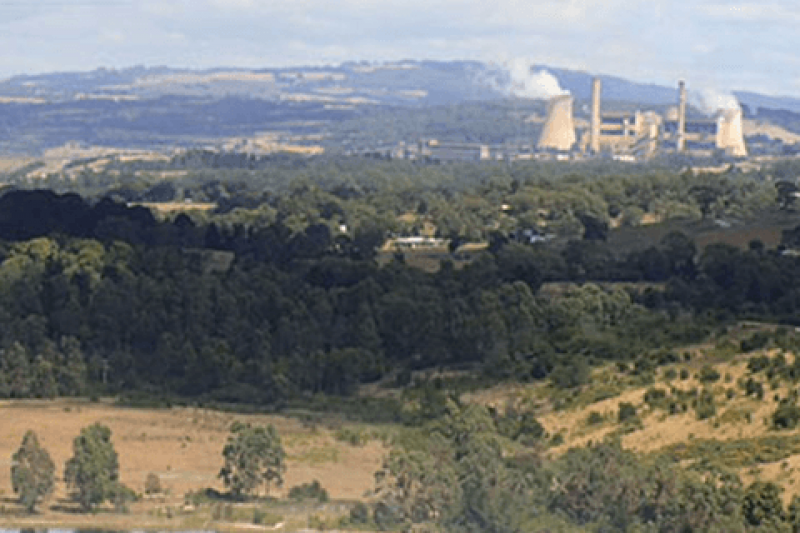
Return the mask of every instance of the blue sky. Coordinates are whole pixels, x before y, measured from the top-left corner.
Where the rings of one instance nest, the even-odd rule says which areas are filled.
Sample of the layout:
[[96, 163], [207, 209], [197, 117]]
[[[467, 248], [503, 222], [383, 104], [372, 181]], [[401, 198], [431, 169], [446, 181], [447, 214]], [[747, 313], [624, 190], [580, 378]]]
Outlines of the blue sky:
[[673, 86], [677, 78], [685, 78], [690, 85], [726, 90], [752, 90], [769, 94], [800, 95], [800, 3], [788, 1], [590, 0], [499, 0], [487, 1], [417, 0], [0, 0], [0, 79], [16, 74], [140, 65], [203, 68], [218, 66], [260, 67], [331, 64], [348, 60], [461, 59], [501, 62], [520, 56], [540, 64], [618, 75], [636, 80]]

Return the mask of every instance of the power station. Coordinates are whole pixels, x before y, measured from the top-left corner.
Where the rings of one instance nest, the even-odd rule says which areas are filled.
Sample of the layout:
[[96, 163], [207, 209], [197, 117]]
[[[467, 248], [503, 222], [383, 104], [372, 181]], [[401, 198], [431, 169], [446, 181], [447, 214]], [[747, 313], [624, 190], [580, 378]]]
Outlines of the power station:
[[[654, 110], [602, 110], [602, 80], [596, 77], [592, 80], [591, 97], [588, 109], [589, 120], [574, 117], [575, 98], [561, 91], [549, 98], [539, 138], [535, 146], [507, 144], [495, 145], [465, 142], [451, 142], [434, 139], [419, 140], [415, 143], [402, 143], [389, 151], [367, 151], [364, 156], [432, 161], [436, 162], [547, 159], [566, 160], [590, 157], [611, 157], [618, 160], [631, 161], [646, 159], [659, 154], [684, 154], [689, 156], [708, 157], [722, 154], [735, 158], [747, 157], [748, 153], [743, 134], [743, 113], [737, 102], [727, 102], [726, 108], [715, 110], [709, 115], [690, 107], [686, 82], [679, 80], [676, 103], [661, 113]], [[537, 121], [542, 120], [537, 117], [528, 120]]]
[[685, 81], [680, 81], [678, 85], [677, 105], [666, 112], [664, 116], [654, 111], [628, 111], [606, 112], [602, 110], [602, 80], [594, 78], [592, 85], [589, 126], [580, 143], [576, 143], [576, 129], [573, 118], [573, 97], [566, 95], [558, 95], [549, 100], [545, 122], [537, 147], [540, 151], [571, 152], [578, 151], [588, 155], [606, 154], [636, 158], [652, 156], [657, 153], [680, 153], [692, 155], [711, 155], [719, 151], [731, 157], [747, 157], [742, 127], [742, 111], [740, 107], [717, 110], [712, 116], [687, 117], [688, 101]]

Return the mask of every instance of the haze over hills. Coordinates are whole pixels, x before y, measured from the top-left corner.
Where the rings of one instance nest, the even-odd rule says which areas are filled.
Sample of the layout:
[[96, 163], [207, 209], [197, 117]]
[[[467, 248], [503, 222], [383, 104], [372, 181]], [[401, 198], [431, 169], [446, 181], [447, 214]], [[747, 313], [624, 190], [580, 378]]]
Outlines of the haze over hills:
[[[200, 144], [219, 138], [254, 135], [266, 131], [278, 131], [295, 136], [325, 133], [325, 126], [386, 109], [409, 108], [421, 110], [435, 107], [508, 101], [510, 95], [508, 71], [502, 66], [471, 61], [407, 61], [384, 63], [349, 62], [329, 67], [305, 67], [250, 70], [225, 68], [198, 71], [163, 67], [133, 67], [127, 69], [17, 76], [0, 82], [0, 151], [7, 153], [38, 153], [67, 142], [148, 148], [167, 148]], [[676, 89], [601, 75], [604, 102], [611, 106], [667, 106], [676, 103]], [[800, 113], [800, 99], [768, 96], [749, 92], [735, 92], [749, 117], [775, 121], [777, 110]], [[590, 98], [592, 73], [539, 66], [555, 76], [563, 89], [569, 92], [584, 106]], [[780, 124], [792, 130], [793, 124]]]

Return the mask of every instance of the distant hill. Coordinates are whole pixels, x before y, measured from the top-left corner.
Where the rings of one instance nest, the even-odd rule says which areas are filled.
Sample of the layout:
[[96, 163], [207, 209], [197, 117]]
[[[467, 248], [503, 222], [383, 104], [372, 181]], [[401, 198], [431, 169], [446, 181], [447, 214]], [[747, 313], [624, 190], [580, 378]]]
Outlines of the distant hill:
[[[279, 131], [291, 135], [309, 134], [311, 123], [319, 134], [327, 125], [389, 109], [417, 109], [508, 100], [508, 92], [495, 77], [500, 67], [473, 61], [404, 61], [381, 63], [350, 62], [328, 67], [304, 67], [254, 70], [230, 68], [194, 70], [139, 66], [120, 70], [100, 69], [89, 72], [74, 72], [16, 76], [0, 82], [0, 153], [35, 153], [71, 141], [92, 144], [154, 148], [208, 143], [215, 139]], [[676, 103], [676, 88], [641, 83], [617, 77], [601, 75], [605, 107], [660, 107]], [[750, 117], [773, 122], [784, 110], [800, 114], [800, 99], [739, 92], [735, 93], [746, 106]], [[536, 65], [551, 72], [584, 108], [590, 99], [592, 73]], [[797, 133], [794, 118], [778, 124]], [[531, 104], [520, 102], [520, 108]]]

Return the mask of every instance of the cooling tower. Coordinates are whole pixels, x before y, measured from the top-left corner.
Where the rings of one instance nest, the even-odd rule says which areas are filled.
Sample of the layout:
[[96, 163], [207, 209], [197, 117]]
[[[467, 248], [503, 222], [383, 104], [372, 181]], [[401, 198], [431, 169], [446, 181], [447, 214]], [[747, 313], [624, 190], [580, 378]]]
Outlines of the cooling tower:
[[561, 151], [569, 151], [576, 141], [572, 110], [573, 104], [573, 98], [567, 95], [553, 97], [549, 102], [547, 116], [540, 139], [537, 146], [540, 149], [547, 149]]
[[679, 83], [679, 94], [678, 125], [676, 149], [680, 152], [684, 151], [685, 147], [686, 115], [687, 96], [686, 93], [685, 83], [682, 79]]
[[595, 154], [599, 153], [600, 149], [600, 102], [602, 83], [599, 78], [594, 78], [592, 86], [591, 114], [590, 137], [590, 151]]
[[744, 141], [742, 126], [742, 109], [730, 109], [721, 111], [719, 119], [719, 124], [717, 132], [716, 146], [732, 156], [737, 157], [745, 157], [747, 153]]

